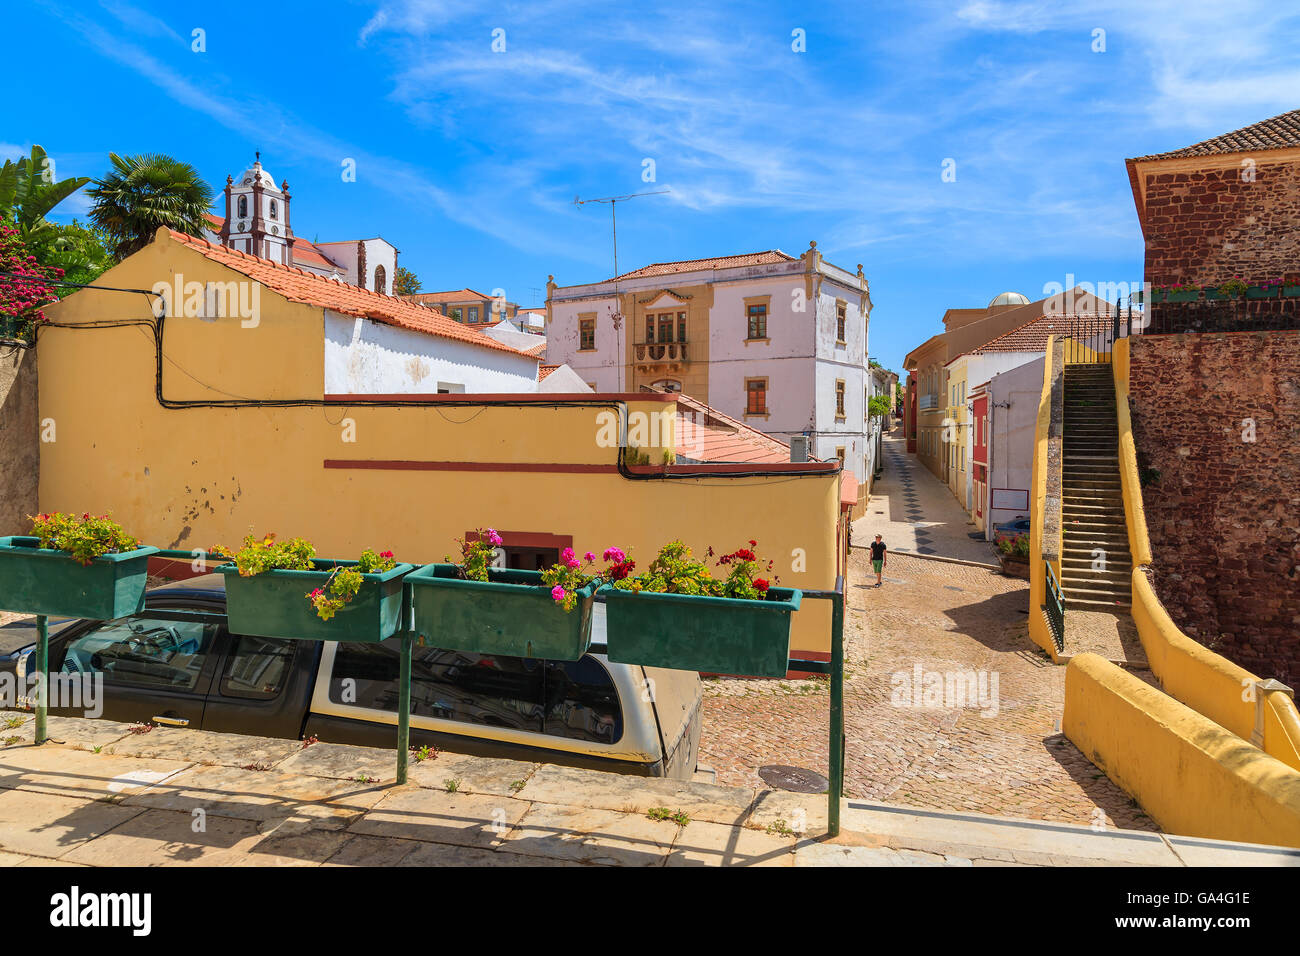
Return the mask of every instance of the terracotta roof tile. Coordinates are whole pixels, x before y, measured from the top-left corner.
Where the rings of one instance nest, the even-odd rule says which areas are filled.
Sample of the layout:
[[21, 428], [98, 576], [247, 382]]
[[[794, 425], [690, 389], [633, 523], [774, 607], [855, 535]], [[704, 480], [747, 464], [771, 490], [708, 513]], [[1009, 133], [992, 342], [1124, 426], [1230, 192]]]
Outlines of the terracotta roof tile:
[[538, 372], [538, 381], [543, 380], [561, 366], [558, 365], [539, 365]]
[[1273, 150], [1300, 147], [1300, 110], [1294, 110], [1178, 150], [1138, 157], [1135, 160], [1151, 160]]
[[544, 358], [546, 350], [547, 343], [544, 341], [537, 345], [523, 351], [527, 355], [539, 358]]
[[1068, 313], [1041, 316], [1017, 328], [1011, 330], [964, 354], [981, 354], [993, 352], [1034, 352], [1045, 351], [1048, 337], [1061, 334], [1070, 328], [1073, 320], [1081, 319], [1095, 321], [1100, 329], [1101, 322], [1112, 319], [1111, 313]]
[[788, 445], [681, 393], [674, 393], [677, 404], [677, 447], [680, 454], [695, 461], [708, 462], [769, 463], [786, 463], [791, 459]]
[[438, 303], [442, 302], [455, 303], [473, 301], [493, 301], [491, 297], [471, 289], [465, 288], [464, 289], [439, 292], [419, 293], [406, 297], [414, 301], [425, 303]]
[[189, 246], [207, 258], [255, 280], [288, 300], [329, 309], [337, 313], [365, 318], [413, 331], [459, 341], [480, 347], [522, 355], [518, 350], [485, 336], [426, 306], [413, 303], [406, 299], [382, 294], [258, 257], [170, 230], [171, 239]]
[[618, 279], [658, 276], [704, 270], [719, 269], [794, 261], [793, 257], [779, 250], [768, 251], [728, 256], [657, 263], [614, 277]]

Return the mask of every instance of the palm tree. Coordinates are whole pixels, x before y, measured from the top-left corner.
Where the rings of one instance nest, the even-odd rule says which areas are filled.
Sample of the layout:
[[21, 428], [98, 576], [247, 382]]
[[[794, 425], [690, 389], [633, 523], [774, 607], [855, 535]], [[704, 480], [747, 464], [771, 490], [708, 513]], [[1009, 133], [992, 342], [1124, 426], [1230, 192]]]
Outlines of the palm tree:
[[74, 177], [55, 182], [53, 178], [53, 165], [41, 145], [33, 145], [30, 158], [24, 156], [16, 163], [6, 160], [0, 171], [0, 217], [5, 224], [16, 228], [26, 243], [35, 244], [49, 238], [46, 234], [54, 230], [54, 225], [45, 218], [59, 203], [90, 181], [88, 177]]
[[120, 260], [143, 248], [152, 240], [160, 225], [193, 236], [201, 236], [207, 225], [206, 217], [214, 197], [213, 191], [192, 166], [162, 154], [146, 154], [124, 157], [109, 153], [113, 169], [102, 179], [96, 180], [87, 193], [95, 201], [90, 213], [90, 220], [114, 241], [114, 255]]

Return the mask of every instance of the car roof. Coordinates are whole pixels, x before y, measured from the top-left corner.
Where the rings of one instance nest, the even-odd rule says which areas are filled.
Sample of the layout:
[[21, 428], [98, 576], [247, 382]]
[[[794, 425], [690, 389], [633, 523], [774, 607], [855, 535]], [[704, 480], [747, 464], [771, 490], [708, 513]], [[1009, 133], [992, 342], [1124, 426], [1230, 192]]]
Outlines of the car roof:
[[178, 581], [173, 581], [161, 586], [148, 590], [150, 595], [182, 596], [187, 595], [225, 598], [225, 578], [223, 574], [210, 573]]

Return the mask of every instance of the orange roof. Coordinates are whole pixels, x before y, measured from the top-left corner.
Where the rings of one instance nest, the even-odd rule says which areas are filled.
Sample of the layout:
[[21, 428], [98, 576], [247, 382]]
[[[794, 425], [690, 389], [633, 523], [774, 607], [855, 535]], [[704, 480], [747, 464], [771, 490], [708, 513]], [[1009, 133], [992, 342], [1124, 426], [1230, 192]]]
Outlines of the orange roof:
[[1294, 110], [1186, 147], [1163, 153], [1139, 157], [1129, 162], [1286, 149], [1300, 146], [1300, 110]]
[[[313, 243], [298, 236], [294, 236], [294, 242], [292, 252], [295, 263], [304, 263], [318, 267], [342, 272], [342, 267], [324, 253]], [[206, 216], [214, 231], [219, 232], [225, 223], [225, 218], [208, 212]]]
[[538, 372], [538, 381], [543, 380], [561, 366], [557, 365], [539, 365]]
[[427, 303], [431, 302], [438, 303], [442, 302], [453, 303], [472, 301], [493, 301], [491, 297], [470, 289], [465, 288], [458, 290], [453, 290], [441, 292], [420, 293], [407, 297], [414, 301]]
[[433, 309], [402, 298], [382, 294], [258, 257], [170, 230], [171, 239], [189, 246], [207, 258], [255, 280], [288, 300], [329, 309], [341, 314], [367, 318], [397, 327], [519, 355], [519, 351], [480, 334]]
[[1067, 313], [1044, 315], [999, 336], [965, 354], [980, 354], [992, 352], [1045, 352], [1048, 337], [1070, 331], [1072, 327], [1078, 329], [1077, 320], [1084, 320], [1095, 324], [1095, 332], [1101, 332], [1112, 317], [1109, 313]]
[[711, 270], [794, 261], [793, 257], [779, 250], [770, 250], [762, 252], [689, 260], [685, 260], [652, 264], [616, 277], [618, 279], [658, 276], [705, 270]]
[[544, 358], [547, 343], [544, 341], [537, 345], [524, 350], [524, 354], [539, 358]]
[[709, 406], [681, 393], [673, 393], [677, 403], [677, 447], [679, 455], [701, 462], [786, 463], [790, 462], [790, 450], [786, 443], [767, 435], [748, 425], [723, 414]]

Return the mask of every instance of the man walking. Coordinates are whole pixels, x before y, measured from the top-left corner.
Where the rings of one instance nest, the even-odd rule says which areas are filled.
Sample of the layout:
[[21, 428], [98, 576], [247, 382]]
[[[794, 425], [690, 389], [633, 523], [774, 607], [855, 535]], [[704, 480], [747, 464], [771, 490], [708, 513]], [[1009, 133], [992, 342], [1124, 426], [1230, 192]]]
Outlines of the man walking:
[[877, 576], [876, 588], [882, 586], [882, 575], [883, 569], [887, 564], [887, 548], [883, 541], [881, 535], [877, 534], [874, 541], [870, 545], [872, 568]]

